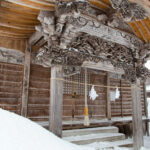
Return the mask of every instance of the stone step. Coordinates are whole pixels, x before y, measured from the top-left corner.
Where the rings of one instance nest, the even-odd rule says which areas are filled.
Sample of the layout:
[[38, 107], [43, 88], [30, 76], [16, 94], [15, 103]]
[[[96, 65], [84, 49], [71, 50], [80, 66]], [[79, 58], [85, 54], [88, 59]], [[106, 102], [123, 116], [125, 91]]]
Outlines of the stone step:
[[125, 139], [125, 135], [120, 133], [98, 133], [96, 134], [82, 135], [78, 136], [74, 136], [64, 137], [63, 139], [68, 141], [79, 145], [83, 145], [92, 143], [97, 142], [102, 142], [106, 141], [106, 142], [110, 141], [108, 142], [114, 141], [123, 140]]
[[104, 127], [90, 128], [80, 129], [68, 130], [64, 130], [63, 133], [63, 137], [73, 136], [82, 135], [94, 134], [97, 133], [95, 134], [100, 133], [118, 133], [118, 128], [113, 126], [107, 126], [109, 127]]
[[133, 148], [131, 148], [133, 145], [133, 141], [130, 139], [124, 139], [126, 140], [121, 140], [113, 142], [97, 142], [90, 144], [89, 144], [85, 146], [93, 147], [97, 150], [101, 150], [105, 149], [103, 150], [109, 149], [110, 150], [111, 149], [112, 150], [116, 147], [120, 147], [127, 148], [131, 150]]
[[119, 147], [129, 147], [127, 148], [132, 147], [133, 147], [133, 141], [130, 139], [124, 139], [126, 140], [121, 140], [112, 142], [108, 142], [108, 144]]

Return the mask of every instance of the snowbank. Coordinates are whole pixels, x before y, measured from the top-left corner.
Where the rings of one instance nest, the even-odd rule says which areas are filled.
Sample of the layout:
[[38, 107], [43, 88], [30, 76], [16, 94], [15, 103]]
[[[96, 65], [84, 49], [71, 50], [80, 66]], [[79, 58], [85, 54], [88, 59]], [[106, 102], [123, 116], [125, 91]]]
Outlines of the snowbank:
[[[105, 149], [105, 147], [109, 147], [109, 143], [101, 142], [90, 144], [87, 146], [80, 146], [73, 144], [70, 143], [59, 138], [37, 124], [27, 119], [13, 113], [0, 109], [0, 150], [111, 150], [108, 148]], [[126, 148], [119, 148], [114, 146], [114, 150], [129, 150]], [[148, 144], [147, 146], [149, 147], [149, 137], [146, 138], [148, 139], [145, 139]], [[145, 149], [144, 148], [141, 150], [148, 150], [147, 148]], [[114, 145], [110, 145], [111, 147]]]
[[74, 144], [72, 144], [57, 137], [53, 134], [48, 131], [35, 123], [27, 119], [13, 113], [0, 109], [0, 150], [95, 150], [93, 149], [95, 148], [78, 146]]

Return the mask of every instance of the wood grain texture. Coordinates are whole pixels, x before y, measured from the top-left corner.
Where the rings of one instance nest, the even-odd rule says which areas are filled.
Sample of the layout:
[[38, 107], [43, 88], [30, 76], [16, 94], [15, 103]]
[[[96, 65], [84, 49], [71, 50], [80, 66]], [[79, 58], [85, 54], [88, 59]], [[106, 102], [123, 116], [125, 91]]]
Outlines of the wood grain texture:
[[133, 133], [134, 149], [136, 150], [140, 150], [143, 145], [144, 145], [143, 136], [142, 118], [142, 113], [141, 100], [141, 96], [140, 81], [138, 78], [136, 84], [132, 85], [131, 84], [132, 98], [132, 103], [133, 115], [132, 119], [133, 118]]
[[30, 69], [31, 53], [31, 47], [27, 47], [30, 45], [27, 45], [25, 53], [25, 57], [24, 68], [23, 85], [22, 98], [21, 113], [22, 116], [27, 117], [27, 112], [28, 108], [27, 110], [28, 104], [28, 91], [29, 87], [30, 73]]
[[61, 79], [63, 78], [63, 73], [62, 66], [53, 66], [51, 69], [51, 85], [50, 104], [51, 104], [50, 107], [50, 126], [49, 128], [51, 132], [60, 137], [62, 137], [62, 111], [63, 95], [63, 81], [61, 80], [55, 80], [58, 79], [58, 78]]
[[106, 76], [107, 80], [107, 87], [108, 85], [107, 90], [107, 99], [106, 97], [107, 105], [107, 116], [108, 120], [111, 120], [111, 108], [110, 95], [110, 86], [109, 88], [110, 84], [110, 77], [108, 72], [107, 74], [107, 78]]

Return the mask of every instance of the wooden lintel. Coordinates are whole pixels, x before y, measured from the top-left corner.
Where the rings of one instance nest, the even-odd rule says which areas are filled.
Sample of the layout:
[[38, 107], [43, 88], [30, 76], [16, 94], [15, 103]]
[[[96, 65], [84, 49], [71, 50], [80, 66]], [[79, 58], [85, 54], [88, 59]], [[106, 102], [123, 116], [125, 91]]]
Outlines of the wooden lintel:
[[61, 80], [63, 77], [63, 71], [62, 66], [55, 66], [51, 67], [51, 83], [50, 92], [51, 90], [50, 95], [50, 125], [49, 127], [50, 131], [59, 137], [62, 137], [62, 110], [63, 94], [63, 81]]
[[134, 150], [140, 150], [143, 145], [143, 132], [142, 117], [142, 111], [141, 98], [141, 94], [140, 81], [138, 78], [136, 84], [132, 84], [131, 86], [132, 98], [132, 109], [133, 113], [132, 117], [133, 125], [133, 138], [134, 146]]
[[28, 95], [29, 83], [30, 73], [30, 69], [31, 53], [31, 48], [28, 44], [25, 51], [25, 55], [24, 68], [23, 84], [22, 97], [21, 113], [22, 116], [27, 117], [28, 101]]
[[32, 34], [28, 41], [28, 44], [32, 46], [33, 45], [34, 45], [42, 38], [42, 34], [40, 32], [36, 31], [36, 32]]
[[106, 97], [107, 102], [107, 106], [106, 109], [107, 107], [106, 113], [107, 111], [106, 115], [107, 113], [107, 119], [110, 120], [111, 120], [111, 108], [110, 95], [110, 74], [111, 73], [107, 72], [107, 99]]

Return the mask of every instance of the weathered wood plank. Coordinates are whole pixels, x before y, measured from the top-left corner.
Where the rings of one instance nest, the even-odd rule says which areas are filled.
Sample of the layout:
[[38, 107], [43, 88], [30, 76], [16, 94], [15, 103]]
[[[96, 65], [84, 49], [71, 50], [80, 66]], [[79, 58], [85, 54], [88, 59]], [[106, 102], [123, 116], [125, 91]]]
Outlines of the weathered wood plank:
[[107, 110], [106, 111], [108, 120], [111, 120], [111, 108], [110, 95], [110, 86], [109, 88], [110, 84], [110, 76], [108, 71], [107, 76], [107, 99], [106, 97], [107, 103]]
[[142, 114], [141, 99], [141, 94], [140, 89], [141, 91], [140, 85], [140, 81], [138, 78], [136, 84], [132, 84], [131, 86], [132, 96], [132, 104], [133, 114], [132, 118], [133, 124], [133, 133], [134, 149], [136, 150], [140, 150], [140, 149], [143, 145], [143, 133], [142, 118]]
[[29, 83], [30, 73], [30, 69], [31, 53], [31, 47], [28, 45], [27, 45], [25, 53], [25, 56], [24, 69], [23, 85], [22, 98], [21, 114], [21, 115], [25, 117], [27, 116], [28, 98], [28, 93]]
[[51, 132], [52, 132], [58, 136], [61, 137], [62, 135], [62, 110], [63, 94], [63, 81], [61, 80], [55, 80], [58, 79], [62, 79], [63, 75], [62, 66], [53, 66], [55, 67], [51, 67], [51, 87], [50, 102], [51, 106], [50, 104], [50, 124], [49, 128]]

